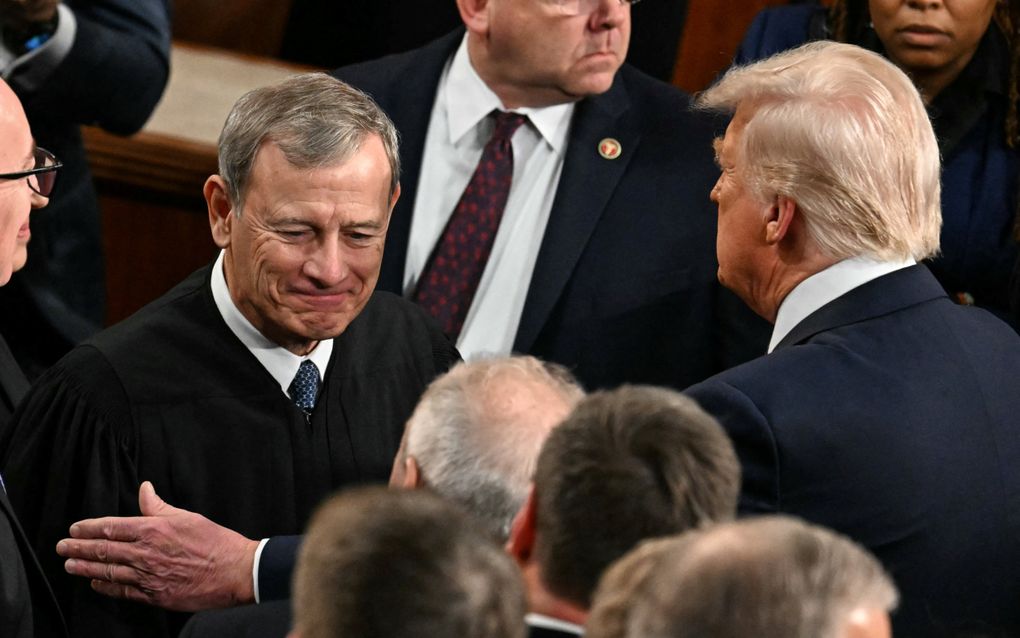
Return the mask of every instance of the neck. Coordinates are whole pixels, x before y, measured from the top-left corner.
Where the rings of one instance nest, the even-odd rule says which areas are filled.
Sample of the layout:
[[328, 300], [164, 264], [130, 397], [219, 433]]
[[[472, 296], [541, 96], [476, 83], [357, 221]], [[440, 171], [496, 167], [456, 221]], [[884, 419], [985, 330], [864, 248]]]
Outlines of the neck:
[[767, 275], [759, 280], [758, 291], [745, 301], [755, 312], [771, 323], [775, 323], [779, 308], [785, 298], [804, 280], [839, 261], [816, 254], [812, 257], [793, 262], [778, 261]]
[[538, 566], [532, 561], [528, 565], [522, 566], [522, 570], [528, 601], [528, 607], [530, 612], [546, 616], [578, 625], [584, 625], [587, 619], [588, 613], [587, 609], [575, 603], [559, 597], [548, 590], [543, 581]]

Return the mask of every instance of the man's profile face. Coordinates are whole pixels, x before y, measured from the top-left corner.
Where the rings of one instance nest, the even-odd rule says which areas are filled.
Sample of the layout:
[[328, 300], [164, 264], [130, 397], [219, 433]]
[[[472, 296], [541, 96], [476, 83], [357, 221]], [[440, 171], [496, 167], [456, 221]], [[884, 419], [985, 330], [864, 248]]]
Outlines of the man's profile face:
[[715, 141], [716, 158], [721, 174], [710, 195], [711, 200], [718, 205], [718, 224], [717, 239], [718, 277], [721, 283], [741, 297], [753, 309], [761, 315], [764, 311], [756, 301], [756, 282], [760, 275], [757, 257], [761, 251], [766, 207], [755, 199], [748, 190], [744, 176], [746, 170], [739, 150], [744, 129], [753, 114], [753, 109], [741, 104], [734, 115], [723, 137]]
[[[26, 178], [16, 179], [0, 179], [0, 285], [6, 284], [13, 273], [23, 267], [27, 259], [27, 246], [30, 239], [29, 218], [32, 209], [45, 206], [48, 200], [30, 189]], [[35, 163], [34, 156], [35, 146], [27, 120], [18, 98], [6, 84], [0, 81], [0, 139], [4, 140], [0, 147], [0, 174], [13, 173], [32, 169]]]
[[341, 164], [322, 168], [300, 169], [290, 164], [275, 143], [265, 142], [256, 155], [240, 217], [231, 213], [225, 220], [225, 230], [216, 240], [225, 250], [224, 270], [232, 299], [248, 320], [265, 336], [296, 354], [307, 354], [318, 341], [338, 336], [363, 309], [377, 282], [390, 211], [397, 195], [390, 197], [390, 166], [381, 140], [373, 134], [363, 139], [359, 151]]
[[[493, 73], [488, 81], [510, 85], [516, 94], [527, 96], [518, 104], [505, 104], [509, 108], [524, 106], [541, 106], [572, 101], [607, 91], [626, 56], [630, 34], [630, 5], [619, 0], [489, 0], [487, 45]], [[579, 15], [562, 15], [577, 10]]]

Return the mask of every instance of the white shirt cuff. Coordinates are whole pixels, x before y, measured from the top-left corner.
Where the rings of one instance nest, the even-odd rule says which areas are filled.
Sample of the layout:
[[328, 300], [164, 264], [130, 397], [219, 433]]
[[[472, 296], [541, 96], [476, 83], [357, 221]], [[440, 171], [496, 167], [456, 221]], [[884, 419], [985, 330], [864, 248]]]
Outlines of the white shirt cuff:
[[260, 603], [259, 582], [259, 578], [258, 578], [261, 555], [265, 546], [269, 539], [265, 538], [260, 541], [255, 553], [254, 558], [252, 572], [254, 597], [256, 604]]

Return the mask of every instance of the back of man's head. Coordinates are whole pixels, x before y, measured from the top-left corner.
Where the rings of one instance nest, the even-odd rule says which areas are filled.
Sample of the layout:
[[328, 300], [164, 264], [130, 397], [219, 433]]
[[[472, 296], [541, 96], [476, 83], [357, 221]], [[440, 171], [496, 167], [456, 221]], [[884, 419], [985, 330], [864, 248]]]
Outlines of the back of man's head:
[[610, 568], [598, 589], [587, 633], [590, 638], [798, 638], [889, 638], [888, 612], [896, 605], [897, 591], [877, 560], [855, 542], [826, 529], [787, 517], [764, 517], [719, 525], [641, 547]]
[[513, 518], [526, 499], [537, 457], [548, 434], [585, 394], [565, 368], [527, 356], [476, 360], [458, 365], [430, 384], [407, 424], [404, 441], [398, 453], [391, 482], [404, 484], [404, 472], [409, 456], [420, 474], [420, 482], [463, 507], [472, 514], [499, 540], [506, 540]]
[[373, 486], [343, 493], [327, 501], [314, 516], [300, 553], [294, 584], [294, 636], [305, 638], [423, 636], [455, 636], [467, 638], [524, 638], [525, 598], [519, 574], [509, 557], [457, 507], [424, 490], [390, 490]]
[[697, 102], [702, 108], [732, 111], [742, 107], [751, 111], [735, 158], [751, 195], [762, 204], [773, 204], [779, 196], [797, 203], [811, 238], [825, 255], [836, 260], [861, 255], [881, 260], [922, 259], [937, 252], [941, 222], [939, 148], [923, 103], [913, 83], [900, 69], [880, 55], [852, 45], [830, 42], [813, 42], [750, 65], [731, 69], [718, 83], [700, 95]]
[[734, 517], [740, 482], [740, 466], [731, 443], [717, 421], [690, 399], [674, 391], [654, 387], [625, 386], [613, 391], [595, 393], [582, 400], [568, 418], [551, 433], [540, 455], [534, 480], [535, 502], [535, 550], [543, 584], [552, 594], [587, 609], [598, 580], [605, 568], [644, 539], [668, 535]]

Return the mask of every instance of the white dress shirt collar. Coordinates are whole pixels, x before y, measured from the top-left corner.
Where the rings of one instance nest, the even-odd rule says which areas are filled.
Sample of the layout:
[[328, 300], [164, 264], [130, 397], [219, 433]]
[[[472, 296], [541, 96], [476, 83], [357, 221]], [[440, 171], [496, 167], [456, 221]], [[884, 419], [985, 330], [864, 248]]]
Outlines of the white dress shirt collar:
[[853, 289], [878, 277], [915, 264], [913, 258], [902, 261], [878, 261], [864, 257], [855, 257], [843, 260], [809, 277], [796, 286], [781, 303], [768, 349], [770, 354], [794, 327], [815, 311]]
[[584, 636], [584, 628], [580, 625], [537, 613], [528, 613], [525, 620], [527, 625], [541, 628], [554, 630], [562, 632], [575, 634], [579, 636]]
[[[505, 110], [500, 99], [484, 82], [471, 65], [467, 48], [467, 35], [465, 35], [451, 62], [445, 82], [441, 82], [441, 99], [446, 104], [447, 124], [450, 137], [448, 141], [452, 146], [476, 128], [479, 123], [494, 110]], [[575, 104], [571, 102], [541, 108], [519, 107], [511, 111], [526, 115], [546, 143], [550, 145], [556, 153], [561, 153], [566, 145], [570, 122]]]
[[224, 254], [222, 250], [213, 267], [211, 278], [211, 287], [213, 298], [217, 308], [231, 332], [242, 342], [277, 382], [285, 395], [302, 361], [310, 358], [319, 370], [320, 378], [324, 376], [332, 353], [333, 339], [321, 341], [309, 355], [303, 357], [294, 354], [262, 335], [237, 308], [230, 295], [223, 271]]

